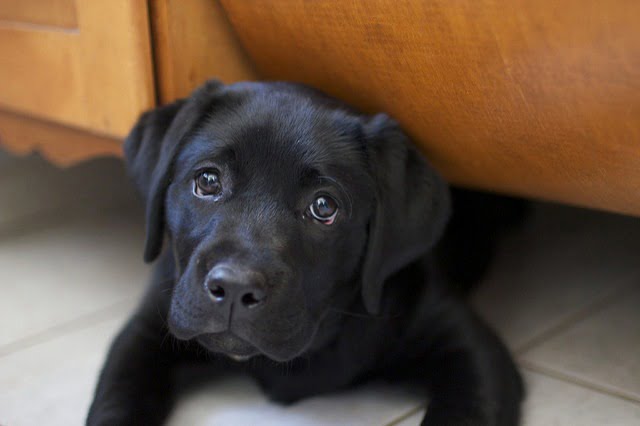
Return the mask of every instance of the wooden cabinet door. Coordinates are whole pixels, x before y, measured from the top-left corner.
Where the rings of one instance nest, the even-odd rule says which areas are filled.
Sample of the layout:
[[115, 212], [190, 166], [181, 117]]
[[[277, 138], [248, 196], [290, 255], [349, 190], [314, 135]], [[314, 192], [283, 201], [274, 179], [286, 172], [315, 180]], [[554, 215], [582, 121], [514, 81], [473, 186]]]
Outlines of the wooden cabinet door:
[[146, 0], [1, 0], [0, 5], [0, 110], [7, 110], [67, 125], [112, 137], [121, 137], [125, 135], [140, 112], [153, 106], [155, 102], [147, 4]]

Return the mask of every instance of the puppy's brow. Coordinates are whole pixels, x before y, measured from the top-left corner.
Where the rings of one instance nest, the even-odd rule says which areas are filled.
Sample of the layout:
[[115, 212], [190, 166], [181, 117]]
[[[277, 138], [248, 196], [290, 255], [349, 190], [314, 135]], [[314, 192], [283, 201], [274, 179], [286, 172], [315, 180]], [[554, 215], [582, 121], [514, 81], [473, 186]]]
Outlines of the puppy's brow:
[[236, 159], [235, 151], [232, 146], [216, 140], [207, 140], [197, 139], [184, 151], [184, 154], [180, 155], [178, 162], [185, 165], [189, 168], [196, 167], [201, 164], [209, 161], [222, 162], [232, 162]]
[[319, 178], [323, 175], [319, 170], [313, 167], [303, 167], [300, 172], [300, 182], [303, 187], [312, 185], [318, 182]]

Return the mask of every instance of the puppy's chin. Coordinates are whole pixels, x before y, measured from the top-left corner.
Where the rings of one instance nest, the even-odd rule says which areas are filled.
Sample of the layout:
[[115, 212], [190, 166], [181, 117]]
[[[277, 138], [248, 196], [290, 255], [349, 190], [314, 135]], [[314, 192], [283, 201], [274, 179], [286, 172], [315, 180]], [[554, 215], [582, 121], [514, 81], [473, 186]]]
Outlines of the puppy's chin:
[[199, 344], [211, 352], [225, 355], [236, 361], [245, 361], [255, 356], [261, 355], [277, 362], [284, 362], [289, 361], [301, 355], [308, 345], [283, 345], [279, 344], [274, 347], [270, 347], [261, 348], [250, 343], [232, 332], [226, 331], [221, 333], [207, 333], [198, 335], [195, 339]]
[[220, 333], [208, 333], [197, 336], [196, 339], [201, 346], [214, 353], [220, 353], [225, 355], [236, 361], [245, 361], [260, 353], [260, 351], [252, 345], [230, 332], [224, 332]]

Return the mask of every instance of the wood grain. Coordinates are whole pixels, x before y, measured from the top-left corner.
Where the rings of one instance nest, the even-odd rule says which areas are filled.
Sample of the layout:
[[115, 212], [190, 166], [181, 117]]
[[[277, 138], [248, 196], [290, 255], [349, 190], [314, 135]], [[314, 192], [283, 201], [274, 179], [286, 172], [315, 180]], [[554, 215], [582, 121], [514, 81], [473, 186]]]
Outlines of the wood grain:
[[0, 21], [10, 22], [9, 23], [41, 25], [65, 29], [72, 29], [77, 27], [77, 19], [75, 5], [75, 0], [4, 0], [0, 2]]
[[187, 95], [197, 86], [208, 79], [214, 77], [226, 82], [257, 79], [257, 75], [252, 64], [243, 50], [222, 8], [217, 0], [152, 0], [150, 5], [153, 33], [154, 51], [159, 99], [162, 104]]
[[35, 119], [9, 112], [0, 110], [0, 145], [15, 154], [24, 155], [37, 151], [50, 161], [60, 166], [69, 166], [91, 158], [103, 156], [122, 156], [121, 140], [94, 134], [53, 123]]
[[152, 107], [155, 103], [147, 5], [145, 0], [113, 0], [105, 1], [75, 0], [78, 30], [61, 31], [57, 28], [18, 26], [0, 22], [0, 79], [3, 83], [0, 92], [0, 107], [96, 132], [118, 137], [125, 135], [141, 111]]
[[333, 0], [311, 1], [298, 0], [260, 1], [221, 0], [225, 10], [250, 57], [264, 77], [307, 82], [370, 111], [386, 111], [397, 118], [414, 139], [451, 181], [468, 186], [640, 215], [640, 24], [640, 2], [633, 0], [614, 0], [603, 2], [592, 0], [541, 0], [534, 2], [519, 0], [433, 0], [428, 2], [384, 0], [350, 1]]

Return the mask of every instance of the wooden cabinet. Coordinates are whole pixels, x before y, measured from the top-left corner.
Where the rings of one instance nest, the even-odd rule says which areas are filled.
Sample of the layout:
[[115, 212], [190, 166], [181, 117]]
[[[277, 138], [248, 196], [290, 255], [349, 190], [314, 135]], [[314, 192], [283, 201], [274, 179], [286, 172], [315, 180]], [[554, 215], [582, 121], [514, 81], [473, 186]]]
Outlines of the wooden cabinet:
[[156, 105], [156, 98], [163, 102], [184, 95], [207, 78], [214, 76], [230, 81], [255, 78], [251, 65], [242, 51], [220, 6], [213, 0], [99, 0], [3, 0], [0, 5], [0, 142], [13, 152], [22, 153], [39, 150], [51, 160], [62, 165], [72, 164], [83, 159], [103, 155], [120, 155], [122, 140], [140, 113]]
[[214, 77], [226, 82], [259, 79], [251, 61], [240, 44], [234, 29], [229, 22], [225, 11], [217, 0], [162, 0], [150, 2], [150, 9], [157, 79], [158, 98], [160, 103], [165, 103], [187, 95], [198, 85], [210, 78]]
[[640, 33], [638, 0], [584, 0], [527, 2], [518, 0], [407, 1], [400, 6], [396, 0], [323, 1], [283, 0], [0, 0], [0, 144], [22, 154], [36, 149], [58, 164], [68, 164], [99, 155], [121, 155], [121, 140], [142, 110], [182, 97], [206, 79], [216, 77], [225, 82], [262, 78], [306, 82], [369, 111], [386, 111], [395, 117], [450, 181], [466, 186], [640, 215]]
[[348, 1], [338, 0], [309, 1], [303, 0], [256, 1], [222, 0], [225, 10], [249, 55], [265, 78], [300, 81], [315, 86], [369, 111], [385, 111], [396, 117], [449, 181], [467, 186], [640, 215], [640, 0], [539, 0], [535, 1], [511, 0]]
[[3, 83], [0, 92], [0, 108], [113, 137], [121, 137], [128, 131], [133, 117], [154, 104], [154, 84], [147, 7], [146, 0], [115, 0], [103, 1], [81, 0], [25, 0], [13, 1], [3, 0], [0, 7], [0, 52], [0, 79]]

